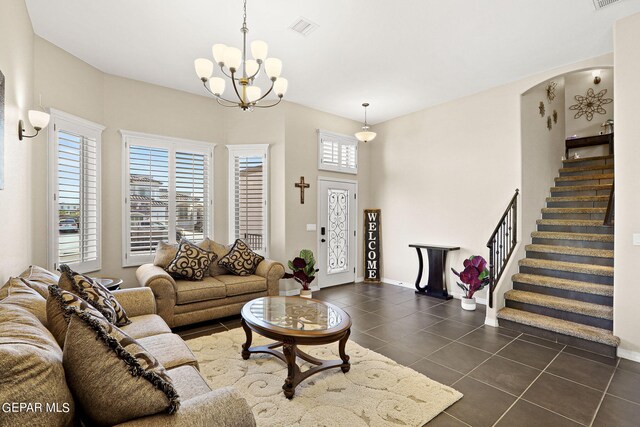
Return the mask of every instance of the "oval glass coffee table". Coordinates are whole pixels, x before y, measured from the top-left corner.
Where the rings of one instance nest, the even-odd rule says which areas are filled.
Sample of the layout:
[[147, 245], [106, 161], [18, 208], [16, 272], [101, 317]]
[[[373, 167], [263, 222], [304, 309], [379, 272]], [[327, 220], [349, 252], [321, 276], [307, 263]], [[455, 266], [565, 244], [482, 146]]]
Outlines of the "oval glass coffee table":
[[[289, 399], [293, 398], [296, 386], [311, 375], [332, 368], [340, 368], [345, 373], [350, 370], [349, 357], [345, 352], [345, 347], [350, 334], [351, 320], [348, 314], [338, 307], [326, 302], [307, 298], [274, 296], [254, 299], [244, 305], [241, 312], [242, 318], [241, 323], [246, 335], [246, 341], [242, 346], [242, 356], [246, 361], [253, 353], [266, 353], [277, 357], [287, 364], [288, 374], [283, 386], [284, 394]], [[300, 350], [297, 345], [321, 345], [330, 343], [339, 341], [339, 350], [340, 360], [320, 360]], [[251, 347], [252, 339], [252, 331], [277, 342], [263, 346]], [[316, 366], [302, 372], [296, 362], [297, 357]], [[275, 350], [282, 346], [282, 351]]]

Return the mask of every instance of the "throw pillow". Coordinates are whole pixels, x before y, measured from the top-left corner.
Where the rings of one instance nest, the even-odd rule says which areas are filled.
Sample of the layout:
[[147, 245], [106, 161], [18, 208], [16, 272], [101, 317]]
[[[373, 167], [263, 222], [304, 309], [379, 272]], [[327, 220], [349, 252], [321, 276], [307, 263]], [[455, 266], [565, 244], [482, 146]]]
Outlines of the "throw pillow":
[[[175, 259], [178, 249], [179, 244], [170, 244], [162, 241], [158, 243], [156, 249], [153, 264], [160, 267], [164, 269], [169, 265], [171, 261]], [[212, 242], [209, 238], [205, 238], [203, 241], [198, 243], [197, 246], [201, 248], [206, 250], [211, 251], [210, 246]]]
[[104, 316], [87, 302], [75, 294], [65, 291], [56, 285], [49, 286], [49, 296], [46, 302], [46, 308], [47, 326], [61, 348], [64, 346], [71, 312], [77, 312], [78, 311], [87, 312], [97, 318], [104, 318]]
[[231, 249], [233, 245], [225, 245], [212, 241], [210, 241], [209, 249], [208, 250], [215, 253], [217, 256], [217, 261], [212, 262], [210, 266], [209, 275], [213, 277], [221, 275], [225, 275], [229, 273], [225, 268], [219, 265], [219, 261], [227, 255]]
[[54, 284], [58, 284], [59, 279], [59, 275], [36, 265], [32, 265], [23, 272], [19, 277], [25, 279], [28, 286], [36, 291], [46, 299], [48, 296], [48, 286]]
[[197, 281], [202, 280], [209, 270], [209, 266], [216, 258], [215, 254], [199, 247], [185, 239], [182, 239], [179, 246], [176, 256], [165, 269], [168, 273], [177, 278]]
[[117, 301], [111, 292], [102, 285], [96, 282], [89, 277], [73, 272], [67, 265], [63, 264], [60, 267], [62, 274], [60, 278], [59, 285], [62, 289], [75, 294], [79, 296], [90, 304], [104, 315], [108, 321], [118, 326], [123, 326], [131, 323], [122, 307]]
[[115, 326], [106, 321], [82, 312], [74, 312], [71, 316], [67, 338], [63, 352], [63, 363], [68, 384], [74, 395], [77, 403], [90, 420], [90, 425], [116, 425], [131, 420], [162, 412], [175, 413], [180, 405], [179, 395], [166, 371], [156, 358], [134, 339]]
[[237, 239], [228, 254], [219, 261], [219, 265], [222, 266], [232, 273], [239, 276], [247, 276], [254, 273], [259, 263], [263, 261], [265, 258], [254, 252], [241, 240]]
[[0, 300], [5, 301], [10, 301], [14, 306], [18, 306], [31, 313], [46, 327], [47, 326], [46, 303], [46, 299], [41, 296], [38, 292], [26, 284], [24, 279], [20, 278], [10, 278], [9, 280], [2, 289], [6, 291], [4, 294], [0, 294]]

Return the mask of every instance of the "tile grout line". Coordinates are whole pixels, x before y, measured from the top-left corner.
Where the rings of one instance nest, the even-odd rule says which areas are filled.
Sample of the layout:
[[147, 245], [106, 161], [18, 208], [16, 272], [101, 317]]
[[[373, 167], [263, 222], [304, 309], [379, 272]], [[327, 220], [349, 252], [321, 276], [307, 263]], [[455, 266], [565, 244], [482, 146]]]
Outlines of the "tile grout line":
[[592, 427], [593, 425], [604, 400], [607, 394], [607, 392], [610, 387], [612, 381], [618, 369], [618, 367], [620, 363], [620, 359], [619, 358], [615, 368], [612, 373], [610, 378], [605, 388], [598, 404], [592, 418], [590, 424], [589, 422], [589, 427]]
[[516, 399], [502, 414], [495, 422], [491, 427], [495, 427], [500, 420], [507, 414], [524, 395], [531, 387], [542, 375], [546, 370], [559, 356], [562, 351], [562, 348], [554, 357], [536, 377]]

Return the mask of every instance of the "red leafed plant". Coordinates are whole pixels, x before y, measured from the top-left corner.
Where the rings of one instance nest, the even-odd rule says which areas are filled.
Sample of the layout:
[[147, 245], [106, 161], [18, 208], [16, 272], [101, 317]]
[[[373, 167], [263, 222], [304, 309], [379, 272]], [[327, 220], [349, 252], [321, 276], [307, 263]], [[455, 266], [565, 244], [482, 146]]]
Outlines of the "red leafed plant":
[[315, 268], [315, 261], [313, 253], [311, 250], [304, 249], [300, 251], [299, 257], [294, 258], [292, 261], [288, 261], [288, 266], [292, 271], [292, 273], [285, 273], [284, 278], [292, 278], [300, 284], [304, 290], [309, 290], [309, 285], [315, 278], [315, 273], [320, 270]]
[[465, 270], [458, 272], [452, 268], [453, 273], [460, 278], [461, 283], [457, 281], [457, 285], [465, 291], [465, 298], [473, 298], [474, 293], [482, 289], [490, 283], [490, 275], [486, 260], [481, 256], [475, 255], [465, 260], [463, 264]]

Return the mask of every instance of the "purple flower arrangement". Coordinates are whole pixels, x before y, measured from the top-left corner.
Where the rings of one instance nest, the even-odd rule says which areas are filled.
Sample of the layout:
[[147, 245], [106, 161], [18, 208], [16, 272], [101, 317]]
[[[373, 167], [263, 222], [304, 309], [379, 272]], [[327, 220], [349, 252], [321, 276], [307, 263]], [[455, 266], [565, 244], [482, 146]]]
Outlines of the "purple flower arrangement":
[[463, 264], [465, 270], [458, 272], [452, 268], [453, 273], [460, 278], [461, 283], [457, 281], [457, 285], [465, 291], [465, 297], [471, 299], [475, 293], [483, 288], [490, 283], [490, 273], [485, 259], [481, 256], [475, 255], [465, 260]]
[[315, 278], [315, 273], [320, 270], [315, 268], [315, 261], [313, 253], [311, 250], [304, 249], [300, 251], [299, 257], [294, 258], [292, 261], [288, 261], [288, 266], [292, 271], [292, 273], [285, 273], [284, 278], [292, 278], [300, 284], [304, 290], [309, 290], [309, 285]]

